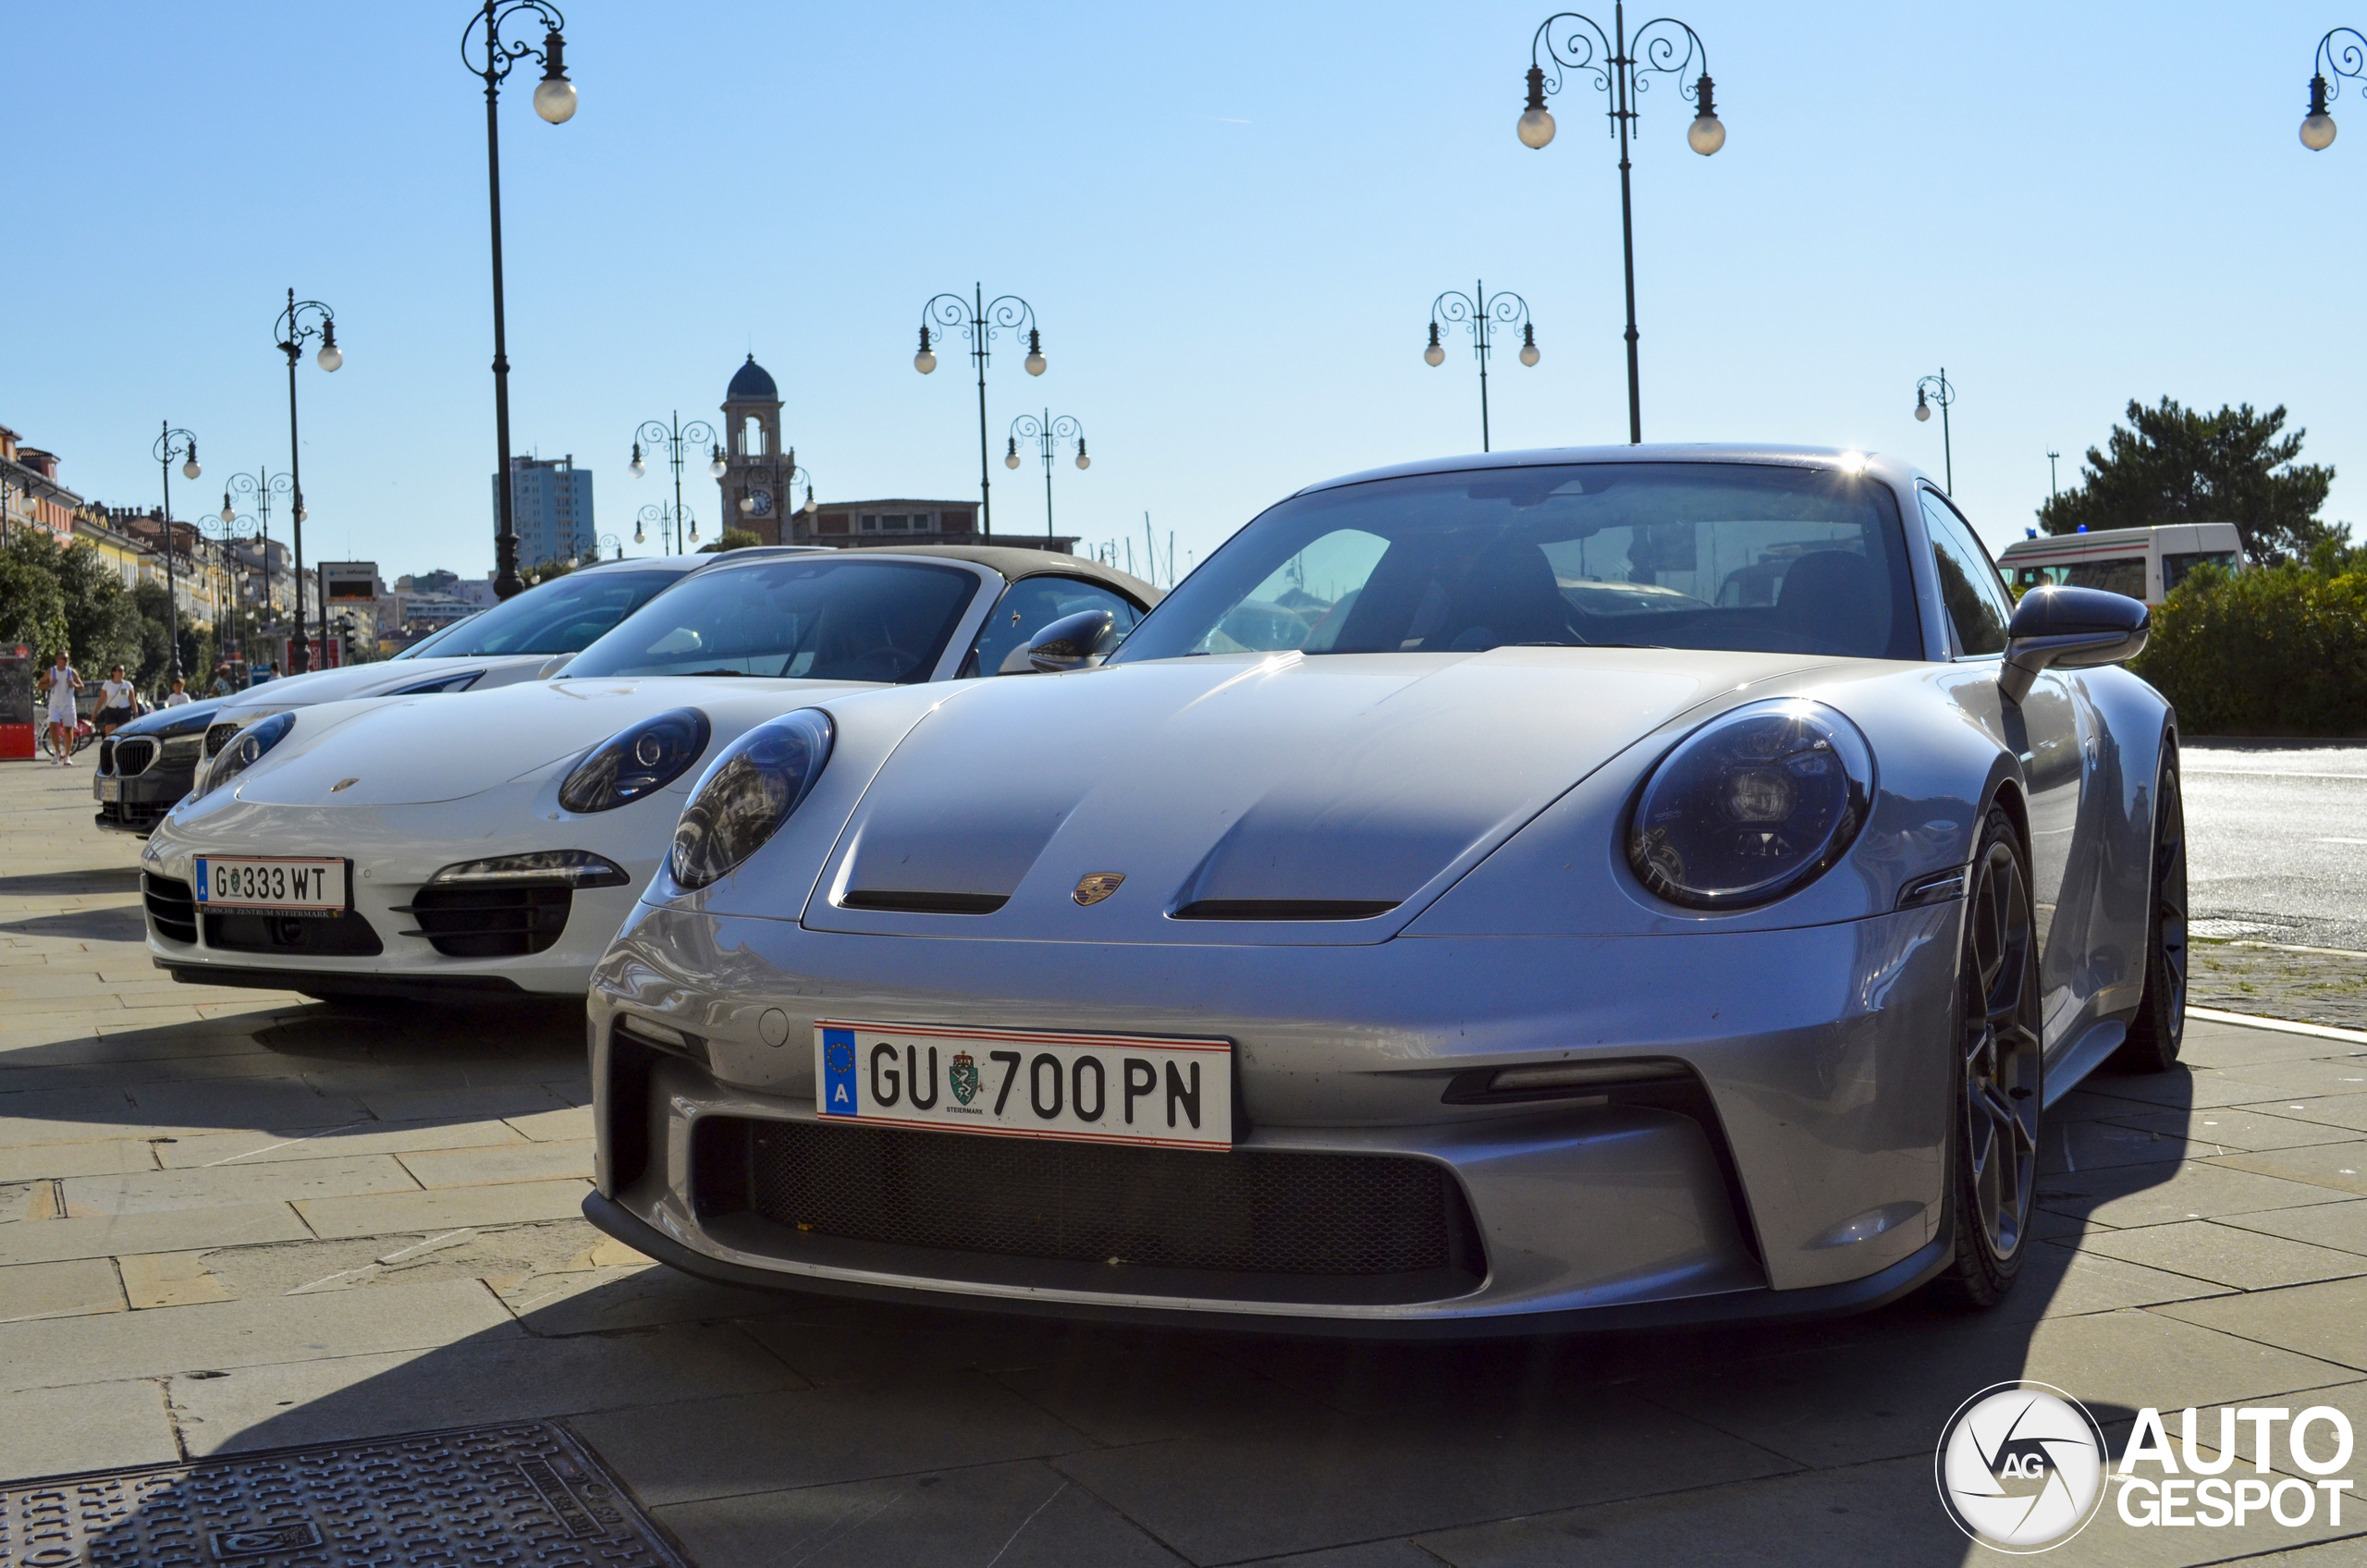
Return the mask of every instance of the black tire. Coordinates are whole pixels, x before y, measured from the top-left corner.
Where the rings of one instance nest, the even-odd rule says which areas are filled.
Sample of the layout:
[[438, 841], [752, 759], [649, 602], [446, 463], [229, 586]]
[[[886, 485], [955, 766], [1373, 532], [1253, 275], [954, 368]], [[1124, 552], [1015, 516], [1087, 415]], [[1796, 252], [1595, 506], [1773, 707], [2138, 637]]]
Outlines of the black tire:
[[2116, 1069], [2134, 1073], [2166, 1072], [2177, 1061], [2181, 1048], [2189, 988], [2188, 874], [2178, 759], [2174, 747], [2165, 746], [2158, 776], [2150, 872], [2149, 906], [2142, 996], [2125, 1041], [2111, 1061]]
[[2029, 1249], [2028, 1231], [2035, 1188], [2043, 1070], [2035, 922], [2026, 853], [2018, 832], [2005, 810], [1992, 806], [1967, 888], [1956, 1001], [1950, 1012], [1955, 1068], [1950, 1106], [1949, 1201], [1955, 1256], [1937, 1283], [1943, 1296], [1976, 1308], [1993, 1306], [2013, 1288]]

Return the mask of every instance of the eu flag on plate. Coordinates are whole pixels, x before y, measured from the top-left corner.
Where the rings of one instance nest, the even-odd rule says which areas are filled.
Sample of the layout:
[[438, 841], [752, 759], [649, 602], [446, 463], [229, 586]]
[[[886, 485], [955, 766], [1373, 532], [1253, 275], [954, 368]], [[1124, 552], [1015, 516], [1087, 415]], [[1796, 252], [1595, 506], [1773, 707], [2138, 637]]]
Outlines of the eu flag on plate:
[[852, 1029], [826, 1028], [822, 1031], [824, 1064], [821, 1109], [825, 1114], [855, 1115], [858, 1111], [855, 1038]]

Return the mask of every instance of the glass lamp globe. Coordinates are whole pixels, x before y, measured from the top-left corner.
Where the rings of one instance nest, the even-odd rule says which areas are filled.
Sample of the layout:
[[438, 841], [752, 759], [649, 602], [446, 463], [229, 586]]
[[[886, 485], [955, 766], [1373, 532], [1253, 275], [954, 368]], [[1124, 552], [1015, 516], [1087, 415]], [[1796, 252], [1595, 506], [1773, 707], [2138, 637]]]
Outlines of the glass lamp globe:
[[1539, 107], [1527, 111], [1521, 116], [1517, 127], [1518, 137], [1524, 145], [1532, 149], [1540, 149], [1549, 144], [1554, 136], [1556, 129], [1554, 120], [1548, 110]]
[[2336, 124], [2331, 115], [2322, 112], [2309, 115], [2300, 125], [2300, 139], [2305, 146], [2313, 151], [2322, 151], [2333, 144], [2336, 135]]
[[1023, 365], [1030, 375], [1042, 375], [1048, 367], [1048, 361], [1040, 351], [1031, 351], [1024, 361]]
[[323, 371], [333, 373], [340, 367], [343, 361], [342, 350], [333, 343], [325, 343], [316, 355], [316, 362]]
[[578, 100], [574, 85], [563, 77], [549, 77], [538, 83], [533, 94], [533, 106], [538, 115], [547, 122], [555, 125], [565, 123], [576, 111]]
[[227, 525], [232, 524], [236, 519], [236, 513], [227, 493], [226, 494], [223, 508], [218, 515], [223, 522]]
[[1528, 342], [1520, 349], [1518, 357], [1521, 363], [1527, 367], [1533, 367], [1539, 363], [1541, 356], [1536, 345]]
[[931, 374], [937, 368], [938, 359], [932, 349], [924, 349], [915, 355], [914, 362], [915, 370], [922, 374]]
[[300, 506], [297, 509], [295, 515], [296, 521], [300, 522], [308, 521], [308, 509]]
[[1927, 422], [1931, 416], [1929, 405], [1924, 399], [1919, 397], [1919, 400], [1914, 411], [1914, 417], [1919, 422]]
[[817, 504], [809, 486], [809, 493], [803, 509], [803, 513], [810, 518], [817, 511]]
[[1089, 469], [1091, 460], [1088, 455], [1081, 449], [1075, 459], [1075, 465], [1080, 471]]
[[645, 535], [642, 528], [637, 525], [633, 540], [636, 545], [645, 543]]
[[754, 495], [744, 495], [738, 503], [739, 508], [743, 515], [753, 515], [755, 506]]
[[1432, 343], [1425, 350], [1423, 356], [1425, 362], [1430, 366], [1435, 367], [1441, 365], [1445, 357], [1443, 349], [1440, 344]]
[[1714, 154], [1723, 146], [1726, 133], [1721, 121], [1712, 114], [1704, 113], [1696, 116], [1687, 130], [1688, 146], [1697, 153], [1705, 156]]
[[1021, 459], [1014, 449], [1006, 454], [1005, 468], [1012, 470], [1017, 470], [1021, 465]]
[[195, 480], [202, 476], [202, 469], [192, 450], [191, 454], [182, 466], [182, 472], [186, 479]]
[[644, 476], [647, 471], [645, 462], [637, 450], [628, 465], [631, 475], [636, 478]]
[[712, 478], [722, 479], [728, 472], [729, 465], [723, 458], [717, 456], [711, 460], [708, 471]]

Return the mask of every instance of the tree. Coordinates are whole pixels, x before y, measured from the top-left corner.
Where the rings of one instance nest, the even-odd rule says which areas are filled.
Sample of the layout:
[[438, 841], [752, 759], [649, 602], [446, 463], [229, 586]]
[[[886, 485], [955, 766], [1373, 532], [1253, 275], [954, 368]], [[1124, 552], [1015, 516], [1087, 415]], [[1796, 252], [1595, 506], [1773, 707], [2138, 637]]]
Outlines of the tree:
[[2248, 554], [2307, 556], [2320, 542], [2346, 537], [2348, 529], [2318, 519], [2336, 472], [2332, 466], [2298, 463], [2305, 429], [2281, 435], [2287, 413], [2281, 405], [2263, 415], [2246, 403], [2204, 415], [2165, 397], [2152, 409], [2132, 399], [2127, 409], [2130, 428], [2113, 427], [2106, 452], [2088, 448], [2079, 486], [2051, 498], [2037, 511], [2041, 525], [2049, 534], [2191, 521], [2235, 521]]
[[89, 670], [102, 674], [117, 663], [134, 672], [138, 669], [142, 643], [141, 619], [135, 600], [94, 548], [85, 542], [79, 542], [57, 555], [56, 571], [74, 656]]
[[57, 547], [46, 532], [28, 527], [13, 530], [0, 551], [0, 641], [29, 646], [37, 661], [45, 664], [56, 648], [67, 647], [72, 655], [65, 605], [54, 564]]
[[727, 527], [714, 542], [701, 547], [700, 553], [719, 553], [760, 545], [763, 540], [753, 532]]

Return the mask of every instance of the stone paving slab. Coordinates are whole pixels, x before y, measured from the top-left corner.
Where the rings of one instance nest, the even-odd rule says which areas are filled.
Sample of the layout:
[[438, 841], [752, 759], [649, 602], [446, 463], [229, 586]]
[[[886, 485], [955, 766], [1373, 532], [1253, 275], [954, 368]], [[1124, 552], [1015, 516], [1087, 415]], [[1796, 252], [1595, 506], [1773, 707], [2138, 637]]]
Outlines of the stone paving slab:
[[61, 1219], [35, 1223], [0, 1227], [0, 1265], [180, 1250], [191, 1247], [229, 1246], [311, 1238], [312, 1233], [291, 1206], [283, 1202], [227, 1206], [194, 1210]]
[[2356, 1202], [2227, 1217], [2224, 1223], [2324, 1247], [2367, 1255], [2367, 1199]]
[[2367, 1256], [2247, 1230], [2218, 1221], [2198, 1220], [2114, 1231], [2091, 1238], [2084, 1243], [2088, 1251], [2163, 1270], [2232, 1286], [2259, 1289], [2367, 1274]]
[[127, 1310], [126, 1293], [113, 1262], [104, 1257], [0, 1267], [0, 1324]]
[[2290, 1346], [2312, 1356], [2367, 1370], [2367, 1280], [2349, 1279], [2167, 1305], [2158, 1309], [2162, 1315], [2246, 1338], [2265, 1346]]
[[571, 1180], [504, 1183], [498, 1186], [458, 1188], [303, 1201], [295, 1206], [313, 1232], [324, 1238], [350, 1237], [567, 1218], [578, 1213], [590, 1182]]
[[183, 1457], [161, 1384], [151, 1380], [85, 1382], [72, 1387], [0, 1392], [0, 1476], [16, 1477], [172, 1462]]
[[374, 1121], [308, 1132], [284, 1129], [257, 1133], [224, 1133], [180, 1138], [153, 1145], [154, 1158], [166, 1169], [189, 1169], [343, 1158], [525, 1143], [528, 1139], [504, 1123], [429, 1121], [387, 1124]]
[[527, 1143], [507, 1146], [404, 1152], [399, 1161], [419, 1185], [431, 1189], [572, 1179], [588, 1182], [592, 1179], [594, 1151], [592, 1139]]
[[392, 1156], [368, 1155], [308, 1160], [284, 1170], [258, 1164], [216, 1163], [196, 1168], [67, 1179], [61, 1187], [67, 1217], [201, 1209], [265, 1201], [290, 1201], [417, 1191], [420, 1185]]
[[2217, 1167], [2318, 1186], [2338, 1194], [2367, 1196], [2367, 1142], [2354, 1142], [2213, 1157], [2207, 1163]]

